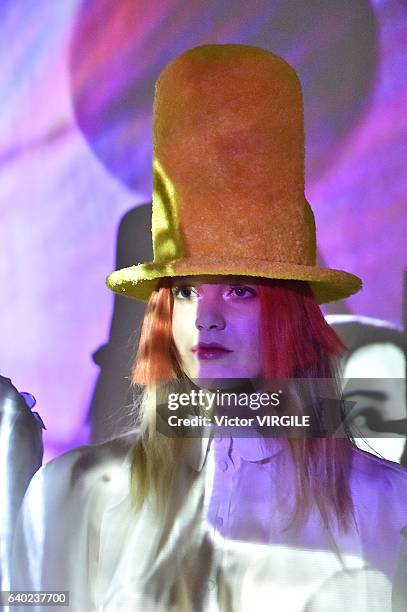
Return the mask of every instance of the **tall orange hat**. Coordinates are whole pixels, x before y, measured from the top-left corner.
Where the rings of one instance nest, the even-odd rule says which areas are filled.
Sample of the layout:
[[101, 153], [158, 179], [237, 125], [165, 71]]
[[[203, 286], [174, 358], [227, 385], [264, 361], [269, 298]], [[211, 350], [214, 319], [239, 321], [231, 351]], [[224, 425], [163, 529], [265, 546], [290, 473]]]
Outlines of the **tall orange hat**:
[[318, 302], [323, 303], [347, 297], [361, 289], [361, 280], [354, 275], [340, 270], [321, 268], [316, 265], [316, 241], [314, 215], [304, 195], [304, 133], [301, 83], [294, 69], [282, 59], [267, 51], [253, 46], [233, 44], [200, 46], [186, 51], [168, 64], [156, 81], [153, 126], [153, 182], [152, 221], [153, 261], [135, 265], [113, 272], [106, 280], [109, 289], [128, 297], [147, 301], [161, 277], [196, 275], [243, 275], [276, 279], [289, 279], [309, 282]]

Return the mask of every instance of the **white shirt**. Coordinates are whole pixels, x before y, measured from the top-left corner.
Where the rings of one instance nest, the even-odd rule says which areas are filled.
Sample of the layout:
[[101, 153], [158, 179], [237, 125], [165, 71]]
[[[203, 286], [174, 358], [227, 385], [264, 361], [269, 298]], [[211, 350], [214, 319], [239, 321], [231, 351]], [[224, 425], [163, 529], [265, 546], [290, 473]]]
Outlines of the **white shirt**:
[[[391, 609], [392, 582], [398, 597], [406, 574], [403, 557], [406, 541], [402, 531], [407, 523], [407, 471], [402, 467], [359, 450], [353, 450], [353, 467], [350, 483], [355, 505], [356, 526], [349, 534], [334, 533], [339, 556], [333, 543], [321, 528], [316, 511], [297, 536], [289, 536], [280, 530], [291, 496], [290, 478], [276, 477], [290, 473], [290, 457], [280, 441], [270, 455], [256, 438], [189, 439], [184, 460], [178, 470], [174, 498], [168, 502], [164, 516], [156, 517], [147, 503], [136, 517], [131, 511], [129, 493], [130, 452], [137, 436], [128, 434], [105, 444], [80, 447], [54, 459], [36, 473], [27, 491], [18, 520], [14, 548], [12, 588], [30, 590], [70, 590], [70, 606], [61, 609], [83, 612], [180, 611], [172, 602], [173, 588], [183, 576], [194, 599], [193, 610], [205, 612], [267, 612], [341, 612], [348, 609], [360, 612], [399, 612], [407, 608], [407, 600]], [[39, 606], [29, 610], [58, 611], [61, 607]]]

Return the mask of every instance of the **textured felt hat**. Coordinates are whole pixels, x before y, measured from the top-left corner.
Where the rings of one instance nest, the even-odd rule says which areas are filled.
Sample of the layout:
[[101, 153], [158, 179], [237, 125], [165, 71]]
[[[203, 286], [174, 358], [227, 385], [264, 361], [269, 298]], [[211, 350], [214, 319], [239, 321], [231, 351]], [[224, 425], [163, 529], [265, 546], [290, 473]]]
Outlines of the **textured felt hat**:
[[107, 279], [108, 288], [127, 297], [147, 300], [162, 277], [194, 275], [244, 275], [268, 278], [308, 281], [319, 303], [345, 298], [360, 289], [360, 278], [344, 271], [317, 267], [316, 262], [316, 244], [314, 215], [304, 195], [304, 134], [301, 84], [294, 69], [282, 59], [267, 51], [256, 47], [234, 44], [200, 46], [186, 51], [168, 64], [156, 82], [153, 119], [153, 178], [152, 223], [153, 261], [132, 266], [113, 272]]

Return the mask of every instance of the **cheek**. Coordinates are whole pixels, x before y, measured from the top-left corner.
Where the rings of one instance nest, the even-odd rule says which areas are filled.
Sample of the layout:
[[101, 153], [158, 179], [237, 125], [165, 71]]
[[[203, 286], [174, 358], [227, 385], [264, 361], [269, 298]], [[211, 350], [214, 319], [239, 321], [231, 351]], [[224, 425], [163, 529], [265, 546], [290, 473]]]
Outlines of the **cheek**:
[[260, 324], [260, 318], [256, 309], [249, 317], [236, 318], [234, 326], [237, 338], [239, 338], [238, 345], [243, 353], [249, 357], [258, 358], [260, 354], [261, 341]]
[[177, 306], [175, 302], [174, 305], [172, 319], [172, 333], [175, 345], [181, 354], [187, 349], [189, 349], [194, 337], [194, 328], [195, 316], [193, 308], [184, 308]]

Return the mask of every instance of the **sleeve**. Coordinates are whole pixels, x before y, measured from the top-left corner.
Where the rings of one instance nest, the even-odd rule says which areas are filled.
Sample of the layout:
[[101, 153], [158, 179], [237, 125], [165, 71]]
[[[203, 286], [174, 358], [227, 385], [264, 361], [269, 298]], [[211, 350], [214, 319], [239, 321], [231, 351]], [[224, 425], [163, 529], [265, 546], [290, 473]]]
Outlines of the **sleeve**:
[[35, 403], [35, 398], [30, 394], [25, 392], [19, 393], [10, 380], [0, 375], [0, 488], [1, 510], [0, 541], [0, 580], [1, 590], [9, 589], [9, 575], [11, 548], [17, 515], [27, 488], [34, 474], [40, 467], [42, 463], [43, 454], [42, 431], [43, 425], [39, 415], [31, 410]]
[[[69, 605], [61, 608], [62, 605], [37, 603], [29, 608], [35, 612], [42, 611], [46, 612], [66, 610], [71, 611], [91, 611], [96, 610], [93, 602], [92, 591], [94, 584], [98, 553], [98, 541], [95, 522], [97, 517], [93, 510], [93, 494], [91, 479], [82, 477], [78, 468], [80, 464], [81, 449], [75, 449], [55, 459], [38, 470], [31, 480], [23, 500], [17, 519], [12, 551], [10, 591], [69, 591]], [[25, 612], [28, 607], [15, 605], [9, 610]]]

